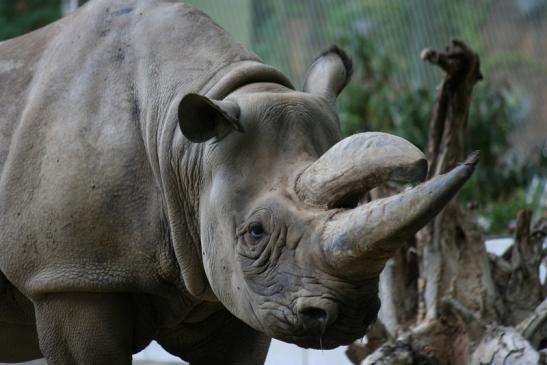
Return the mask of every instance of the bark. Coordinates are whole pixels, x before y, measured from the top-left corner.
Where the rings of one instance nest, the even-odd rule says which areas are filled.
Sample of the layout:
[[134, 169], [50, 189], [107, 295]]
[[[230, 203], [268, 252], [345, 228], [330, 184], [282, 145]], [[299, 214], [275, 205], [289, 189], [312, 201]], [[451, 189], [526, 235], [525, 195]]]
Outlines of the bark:
[[[543, 243], [547, 233], [547, 223], [544, 219], [532, 227], [532, 213], [526, 210], [519, 214], [514, 245], [502, 256], [488, 255], [476, 221], [476, 211], [463, 208], [457, 196], [434, 220], [417, 234], [414, 242], [409, 242], [404, 249], [388, 262], [380, 280], [380, 294], [382, 305], [379, 317], [386, 330], [375, 334], [374, 344], [353, 344], [348, 351], [354, 364], [536, 364], [543, 360], [541, 350], [547, 343], [547, 305], [545, 290], [539, 279], [539, 267], [545, 255]], [[453, 41], [444, 53], [426, 49], [421, 55], [424, 60], [441, 68], [445, 74], [433, 110], [426, 153], [430, 164], [429, 179], [451, 169], [464, 159], [464, 138], [473, 88], [481, 78], [479, 57], [461, 41]]]

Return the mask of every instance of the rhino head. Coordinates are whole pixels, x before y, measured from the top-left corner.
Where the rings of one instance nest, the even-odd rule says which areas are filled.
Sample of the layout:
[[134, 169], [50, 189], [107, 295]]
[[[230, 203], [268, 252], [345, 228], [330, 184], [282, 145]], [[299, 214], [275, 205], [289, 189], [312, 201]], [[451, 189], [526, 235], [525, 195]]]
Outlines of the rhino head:
[[349, 343], [363, 336], [379, 310], [378, 280], [385, 263], [403, 242], [423, 226], [444, 207], [472, 173], [474, 163], [465, 163], [446, 174], [392, 197], [366, 202], [363, 198], [373, 188], [388, 181], [414, 182], [423, 180], [427, 172], [427, 162], [422, 152], [406, 140], [386, 133], [361, 133], [341, 140], [335, 105], [336, 97], [348, 82], [351, 71], [351, 61], [339, 49], [333, 49], [318, 58], [308, 72], [302, 93], [274, 83], [253, 83], [239, 88], [222, 100], [212, 100], [196, 94], [185, 95], [179, 107], [179, 124], [184, 137], [202, 146], [199, 210], [199, 226], [203, 266], [211, 288], [217, 298], [229, 311], [252, 327], [270, 336], [305, 347], [326, 349]]

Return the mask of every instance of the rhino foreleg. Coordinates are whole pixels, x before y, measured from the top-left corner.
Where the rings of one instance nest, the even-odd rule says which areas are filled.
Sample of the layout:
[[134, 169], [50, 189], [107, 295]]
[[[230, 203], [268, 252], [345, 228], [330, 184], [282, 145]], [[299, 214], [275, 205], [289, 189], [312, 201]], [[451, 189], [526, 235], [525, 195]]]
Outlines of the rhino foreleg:
[[56, 293], [46, 295], [35, 303], [36, 322], [40, 348], [47, 360], [49, 365], [86, 364], [92, 365], [107, 364], [131, 364], [131, 358], [133, 342], [133, 316], [130, 298], [120, 294], [90, 293]]

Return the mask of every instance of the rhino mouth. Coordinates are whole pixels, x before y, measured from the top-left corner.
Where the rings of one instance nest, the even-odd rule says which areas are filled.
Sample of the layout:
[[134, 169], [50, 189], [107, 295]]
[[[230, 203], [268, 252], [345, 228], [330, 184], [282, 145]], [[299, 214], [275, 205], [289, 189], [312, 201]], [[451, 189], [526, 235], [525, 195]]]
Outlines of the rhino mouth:
[[297, 295], [287, 302], [286, 299], [278, 302], [268, 301], [259, 306], [258, 314], [262, 324], [261, 328], [270, 336], [282, 341], [295, 344], [303, 348], [322, 349], [332, 349], [342, 345], [347, 345], [364, 336], [369, 326], [375, 322], [380, 305], [378, 297], [378, 279], [366, 280], [358, 284], [350, 284], [322, 275], [324, 280], [308, 287], [313, 291], [307, 291], [302, 295]]
[[356, 306], [352, 309], [348, 310], [348, 308], [342, 309], [342, 315], [332, 323], [321, 326], [308, 326], [299, 321], [282, 329], [278, 328], [271, 336], [282, 341], [292, 343], [304, 348], [319, 349], [326, 350], [349, 344], [363, 337], [370, 325], [374, 323], [379, 309], [379, 299], [371, 297], [372, 300], [367, 303]]
[[294, 343], [301, 347], [316, 349], [322, 349], [326, 350], [335, 348], [344, 345], [350, 344], [356, 340], [363, 338], [369, 328], [376, 320], [380, 302], [376, 299], [375, 303], [369, 303], [356, 308], [350, 314], [346, 313], [333, 323], [329, 325], [321, 332], [312, 333], [308, 332], [302, 332], [294, 338]]

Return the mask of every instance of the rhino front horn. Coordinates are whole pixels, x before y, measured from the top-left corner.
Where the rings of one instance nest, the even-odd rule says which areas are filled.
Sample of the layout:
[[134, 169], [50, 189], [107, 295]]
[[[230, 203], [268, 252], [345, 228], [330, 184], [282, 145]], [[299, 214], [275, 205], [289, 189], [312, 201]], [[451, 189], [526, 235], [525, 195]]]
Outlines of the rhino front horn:
[[457, 192], [472, 174], [478, 159], [478, 152], [471, 155], [466, 161], [449, 172], [428, 181], [410, 190], [390, 197], [372, 201], [355, 209], [340, 211], [329, 220], [324, 228], [321, 239], [323, 256], [327, 264], [341, 274], [354, 276], [373, 277], [380, 273], [385, 263], [402, 243], [421, 228], [441, 210]]

